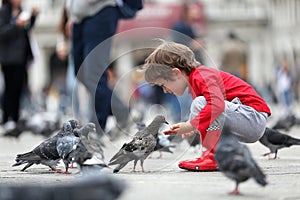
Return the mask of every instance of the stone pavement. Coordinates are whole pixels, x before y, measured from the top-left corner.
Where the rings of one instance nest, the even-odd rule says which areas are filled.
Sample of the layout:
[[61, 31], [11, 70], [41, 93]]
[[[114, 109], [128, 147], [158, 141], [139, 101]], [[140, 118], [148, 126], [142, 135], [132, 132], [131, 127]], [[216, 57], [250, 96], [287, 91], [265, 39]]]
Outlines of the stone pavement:
[[[133, 163], [129, 163], [120, 173], [111, 175], [127, 181], [128, 187], [119, 199], [122, 200], [128, 200], [141, 199], [145, 200], [174, 199], [185, 199], [190, 200], [197, 199], [247, 199], [265, 199], [292, 200], [300, 199], [300, 146], [295, 146], [279, 151], [279, 159], [275, 160], [260, 156], [269, 150], [257, 142], [253, 144], [248, 144], [253, 156], [267, 176], [268, 185], [265, 188], [255, 183], [252, 179], [240, 184], [240, 192], [243, 194], [239, 196], [231, 196], [227, 193], [234, 189], [235, 183], [227, 178], [220, 172], [190, 172], [179, 169], [177, 166], [179, 160], [194, 158], [198, 155], [193, 148], [188, 147], [186, 143], [183, 143], [175, 149], [173, 154], [164, 153], [162, 159], [157, 159], [158, 153], [154, 153], [151, 159], [147, 159], [144, 164], [145, 168], [150, 171], [146, 173], [138, 172], [135, 173], [131, 172]], [[80, 175], [76, 173], [77, 169], [70, 169], [74, 173], [67, 175], [50, 172], [47, 167], [40, 165], [36, 165], [31, 167], [24, 172], [19, 171], [23, 166], [11, 167], [17, 153], [24, 153], [31, 150], [41, 142], [45, 138], [29, 133], [25, 133], [18, 139], [0, 137], [0, 183], [21, 185], [27, 183], [45, 184], [52, 183], [61, 183], [74, 180]], [[111, 142], [107, 139], [105, 139], [106, 146], [105, 150], [106, 162], [119, 149], [125, 140], [119, 140], [115, 142]], [[300, 138], [300, 127], [294, 127], [289, 134]], [[140, 170], [139, 162], [136, 170]], [[63, 164], [58, 165], [63, 170]], [[111, 169], [106, 171], [111, 174]]]

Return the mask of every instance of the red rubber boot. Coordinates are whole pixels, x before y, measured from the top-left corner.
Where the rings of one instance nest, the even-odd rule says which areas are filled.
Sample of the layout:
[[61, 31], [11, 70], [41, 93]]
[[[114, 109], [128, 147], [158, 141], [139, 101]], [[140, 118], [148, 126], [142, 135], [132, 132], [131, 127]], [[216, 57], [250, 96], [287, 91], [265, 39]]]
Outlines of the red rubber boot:
[[207, 130], [206, 137], [205, 135], [203, 142], [202, 140], [202, 144], [206, 149], [207, 150], [203, 152], [202, 157], [191, 160], [186, 160], [179, 162], [179, 168], [180, 168], [191, 171], [218, 171], [218, 168], [217, 163], [214, 158], [214, 154], [216, 146], [217, 142], [218, 143], [221, 131], [219, 128], [218, 130], [208, 131]]

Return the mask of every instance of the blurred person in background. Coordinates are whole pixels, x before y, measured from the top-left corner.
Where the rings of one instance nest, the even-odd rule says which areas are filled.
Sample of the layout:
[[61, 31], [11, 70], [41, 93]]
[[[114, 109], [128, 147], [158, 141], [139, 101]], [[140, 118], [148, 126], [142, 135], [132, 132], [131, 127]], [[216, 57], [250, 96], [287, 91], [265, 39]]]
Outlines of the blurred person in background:
[[205, 47], [205, 43], [202, 36], [199, 33], [202, 31], [198, 29], [197, 23], [199, 23], [199, 19], [201, 15], [201, 11], [197, 3], [184, 3], [182, 7], [182, 11], [181, 16], [179, 20], [173, 24], [172, 29], [173, 30], [171, 36], [172, 41], [183, 44], [191, 48], [193, 51], [197, 60], [203, 64], [204, 64], [204, 60], [202, 55], [202, 51]]
[[50, 75], [50, 79], [49, 84], [48, 84], [46, 89], [47, 93], [47, 96], [55, 96], [56, 100], [59, 102], [59, 106], [58, 111], [64, 113], [62, 114], [66, 114], [66, 108], [67, 102], [65, 101], [66, 99], [66, 75], [68, 64], [68, 55], [69, 53], [67, 44], [63, 41], [58, 41], [54, 50], [50, 56], [49, 61]]
[[[202, 53], [205, 45], [204, 41], [201, 35], [199, 35], [200, 30], [197, 30], [197, 26], [195, 26], [199, 21], [200, 14], [201, 11], [196, 3], [184, 3], [182, 7], [182, 11], [180, 19], [176, 22], [174, 24], [172, 28], [172, 32], [171, 37], [172, 41], [188, 46], [192, 49], [197, 60], [202, 64], [204, 64], [204, 61]], [[189, 115], [189, 108], [192, 102], [192, 98], [188, 93], [188, 91], [185, 91], [184, 95], [177, 97], [172, 94], [166, 94], [165, 97], [166, 101], [172, 104], [171, 109], [172, 107], [174, 119], [176, 121], [187, 120]]]
[[21, 96], [27, 86], [27, 73], [28, 67], [33, 58], [33, 54], [30, 42], [30, 31], [34, 26], [36, 18], [39, 13], [39, 8], [33, 7], [30, 13], [22, 10], [22, 0], [3, 0], [0, 12], [0, 62], [2, 66], [5, 87], [2, 102], [2, 108], [3, 112], [2, 117], [2, 123], [5, 124], [5, 129], [10, 129], [15, 127], [19, 119], [20, 111], [20, 102]]
[[222, 70], [230, 73], [242, 79], [247, 82], [248, 82], [247, 58], [247, 49], [245, 43], [241, 40], [238, 37], [232, 30], [228, 34], [227, 39], [224, 43], [222, 48], [221, 69]]
[[[119, 18], [130, 18], [134, 17], [136, 11], [142, 8], [142, 0], [117, 0], [96, 0], [92, 1], [72, 0], [67, 0], [66, 5], [69, 17], [72, 22], [72, 35], [71, 39], [72, 43], [72, 56], [74, 60], [75, 74], [79, 81], [83, 83], [89, 92], [90, 104], [90, 111], [91, 115], [88, 120], [97, 124], [98, 133], [102, 134], [102, 130], [105, 130], [107, 118], [111, 113], [112, 104], [119, 105], [119, 100], [115, 98], [108, 84], [108, 77], [107, 70], [110, 58], [111, 42], [112, 42], [110, 38], [116, 33]], [[119, 122], [121, 127], [126, 125], [128, 116], [118, 118], [124, 119], [123, 122]], [[122, 115], [128, 112], [127, 109], [113, 113]]]
[[276, 89], [278, 100], [279, 105], [282, 110], [283, 115], [280, 117], [285, 118], [294, 115], [293, 106], [292, 108], [293, 100], [293, 80], [294, 80], [287, 58], [283, 58], [277, 67], [276, 72]]
[[[72, 46], [71, 42], [72, 22], [69, 18], [66, 7], [66, 0], [63, 8], [61, 18], [58, 27], [58, 35], [57, 44], [58, 46], [62, 45], [63, 49], [65, 49], [67, 54], [67, 67], [66, 71], [65, 82], [66, 96], [60, 99], [66, 104], [62, 108], [66, 113], [64, 114], [71, 114], [72, 110], [75, 118], [82, 123], [86, 123], [88, 114], [87, 111], [87, 105], [79, 101], [79, 92], [83, 96], [88, 96], [86, 89], [79, 81], [76, 81], [74, 70], [74, 64], [71, 52]], [[64, 56], [66, 54], [63, 54], [63, 58]]]

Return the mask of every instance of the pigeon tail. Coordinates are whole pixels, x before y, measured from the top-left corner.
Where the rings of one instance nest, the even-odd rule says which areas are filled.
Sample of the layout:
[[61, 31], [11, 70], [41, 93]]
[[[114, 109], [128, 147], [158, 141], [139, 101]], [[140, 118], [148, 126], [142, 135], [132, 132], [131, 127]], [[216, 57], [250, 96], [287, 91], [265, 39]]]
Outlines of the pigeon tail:
[[108, 161], [111, 162], [116, 159], [123, 154], [123, 150], [127, 144], [128, 143], [124, 143], [120, 150]]
[[267, 183], [265, 174], [260, 170], [260, 167], [259, 169], [257, 165], [257, 168], [253, 169], [253, 177], [257, 183], [263, 186], [265, 186], [269, 183]]
[[171, 147], [165, 147], [157, 150], [163, 152], [173, 153], [174, 152], [169, 149]]
[[121, 156], [112, 161], [107, 164], [110, 165], [114, 165], [118, 164], [127, 163], [131, 161], [132, 160], [134, 160], [130, 158], [125, 156]]
[[265, 177], [260, 176], [256, 176], [255, 174], [254, 178], [257, 183], [263, 186], [266, 186], [268, 184], [266, 180], [265, 181]]
[[294, 138], [290, 137], [292, 138], [290, 138], [287, 140], [287, 144], [291, 146], [292, 145], [300, 145], [300, 139]]
[[27, 153], [22, 154], [18, 154], [15, 160], [17, 162], [11, 166], [17, 166], [21, 165], [25, 163], [31, 162], [35, 162], [40, 160], [40, 157], [37, 155], [32, 151]]
[[122, 168], [126, 166], [128, 162], [124, 163], [123, 163], [117, 166], [113, 171], [113, 173], [118, 173]]

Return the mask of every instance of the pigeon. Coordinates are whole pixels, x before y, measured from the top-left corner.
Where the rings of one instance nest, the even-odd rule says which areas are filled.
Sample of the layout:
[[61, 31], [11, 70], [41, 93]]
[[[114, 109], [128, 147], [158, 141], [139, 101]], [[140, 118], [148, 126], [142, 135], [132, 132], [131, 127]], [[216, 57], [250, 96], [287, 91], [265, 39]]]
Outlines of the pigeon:
[[276, 159], [277, 157], [278, 150], [280, 149], [289, 147], [293, 145], [300, 145], [300, 139], [298, 139], [282, 133], [277, 130], [272, 129], [267, 127], [263, 135], [259, 140], [259, 142], [271, 150], [269, 152], [262, 155], [265, 156], [275, 153], [275, 155], [273, 159]]
[[61, 158], [57, 150], [57, 142], [59, 138], [63, 137], [66, 133], [71, 132], [68, 130], [73, 130], [79, 123], [76, 122], [76, 120], [69, 120], [63, 124], [63, 127], [59, 130], [57, 134], [45, 140], [31, 151], [23, 154], [18, 154], [15, 160], [17, 162], [11, 166], [15, 167], [13, 166], [18, 166], [24, 164], [28, 164], [20, 171], [24, 171], [28, 168], [34, 164], [42, 164], [50, 167], [50, 169], [57, 172], [61, 172], [60, 170], [56, 169], [56, 167]]
[[73, 131], [74, 135], [78, 137], [79, 138], [79, 142], [74, 145], [72, 150], [70, 152], [66, 161], [66, 165], [68, 163], [77, 163], [79, 167], [80, 172], [84, 170], [85, 172], [87, 167], [88, 168], [90, 172], [90, 168], [98, 168], [91, 165], [98, 165], [99, 164], [94, 164], [90, 165], [86, 164], [84, 164], [86, 160], [93, 158], [94, 155], [98, 158], [102, 160], [104, 157], [103, 153], [102, 144], [98, 135], [96, 132], [95, 124], [93, 123], [87, 123], [87, 124], [83, 126], [80, 128], [75, 128]]
[[57, 113], [43, 112], [37, 112], [39, 113], [35, 113], [27, 119], [26, 124], [26, 129], [34, 134], [39, 135], [41, 135], [47, 138], [54, 133], [60, 129], [61, 121], [61, 117], [56, 114]]
[[120, 150], [111, 158], [109, 163], [107, 164], [110, 165], [116, 165], [118, 166], [114, 168], [113, 173], [118, 173], [122, 168], [126, 166], [128, 162], [133, 161], [134, 161], [134, 164], [133, 171], [135, 171], [135, 167], [137, 163], [138, 160], [140, 160], [142, 169], [142, 172], [145, 172], [143, 165], [145, 159], [153, 152], [157, 142], [158, 132], [160, 128], [163, 124], [164, 123], [168, 124], [168, 122], [166, 121], [164, 116], [160, 115], [159, 115], [154, 118], [154, 119], [150, 124], [150, 125], [141, 130], [136, 133], [133, 138], [129, 143], [124, 143]]
[[252, 156], [247, 146], [239, 142], [235, 135], [226, 127], [224, 127], [219, 141], [216, 148], [215, 155], [215, 159], [221, 172], [227, 177], [235, 181], [236, 183], [236, 188], [229, 194], [236, 195], [240, 194], [238, 188], [239, 184], [249, 179], [250, 178], [254, 178], [256, 182], [262, 186], [267, 185], [266, 177], [265, 175], [252, 157]]
[[74, 135], [73, 132], [69, 131], [66, 131], [63, 136], [58, 138], [57, 140], [56, 147], [59, 157], [62, 159], [65, 166], [65, 172], [63, 173], [67, 174], [71, 172], [68, 171], [69, 165], [71, 163], [72, 163], [74, 157], [73, 152], [77, 153], [76, 148], [77, 150], [77, 145], [79, 144], [80, 140], [80, 138]]
[[292, 115], [289, 115], [284, 118], [282, 118], [278, 119], [278, 120], [272, 128], [272, 129], [276, 129], [288, 131], [295, 125], [300, 125], [300, 119], [295, 116], [296, 115], [290, 114]]
[[66, 200], [70, 199], [75, 200], [115, 200], [119, 198], [121, 194], [125, 191], [127, 187], [127, 183], [125, 181], [104, 173], [90, 174], [81, 176], [73, 181], [58, 183], [44, 184], [28, 183], [21, 185], [11, 185], [3, 183], [0, 184], [0, 200], [18, 200], [22, 199], [35, 200]]
[[87, 150], [87, 149], [84, 144], [83, 145], [81, 138], [79, 142], [76, 146], [75, 149], [71, 151], [68, 157], [69, 157], [68, 163], [69, 161], [72, 165], [70, 166], [73, 167], [73, 163], [77, 163], [81, 169], [82, 164], [83, 165], [85, 164], [83, 163], [87, 160], [92, 158], [93, 156], [93, 154]]
[[[159, 153], [160, 154], [158, 158], [161, 158], [162, 156], [162, 152], [174, 153], [169, 149], [177, 146], [175, 144], [171, 142], [170, 138], [172, 138], [171, 136], [167, 136], [161, 133], [158, 133], [156, 147], [155, 145], [154, 151], [158, 151]], [[141, 122], [139, 122], [138, 121], [137, 126], [138, 131], [141, 131], [146, 127], [145, 123]]]
[[74, 129], [74, 133], [78, 135], [79, 135], [80, 138], [82, 143], [84, 146], [88, 151], [89, 152], [99, 159], [102, 160], [104, 159], [104, 155], [103, 148], [104, 144], [102, 142], [100, 137], [96, 131], [96, 127], [95, 124], [90, 122], [91, 123], [88, 123], [84, 126], [79, 129], [79, 128]]
[[159, 156], [158, 158], [162, 158], [162, 152], [173, 153], [173, 151], [169, 148], [175, 148], [176, 146], [176, 144], [172, 143], [170, 139], [170, 136], [167, 136], [161, 133], [158, 133], [156, 147], [155, 145], [154, 151], [158, 151], [160, 155]]
[[57, 149], [61, 158], [62, 158], [66, 168], [66, 171], [63, 173], [68, 173], [68, 165], [71, 163], [77, 163], [79, 166], [81, 171], [85, 161], [92, 158], [95, 155], [99, 159], [103, 161], [104, 157], [101, 140], [96, 131], [96, 127], [94, 123], [88, 123], [80, 128], [75, 128], [71, 134], [71, 132], [63, 137], [58, 139], [57, 144]]
[[199, 151], [201, 147], [201, 145], [200, 132], [197, 130], [193, 131], [196, 133], [193, 136], [187, 137], [186, 138], [187, 141], [190, 146], [195, 148], [195, 152], [198, 153], [196, 152], [199, 147]]
[[13, 122], [8, 122], [9, 125], [9, 123], [14, 124], [14, 125], [10, 126], [12, 127], [6, 128], [6, 126], [4, 126], [4, 130], [5, 130], [3, 134], [4, 137], [10, 137], [19, 138], [19, 136], [24, 132], [29, 130], [26, 127], [26, 121], [25, 119], [21, 119], [15, 124]]

